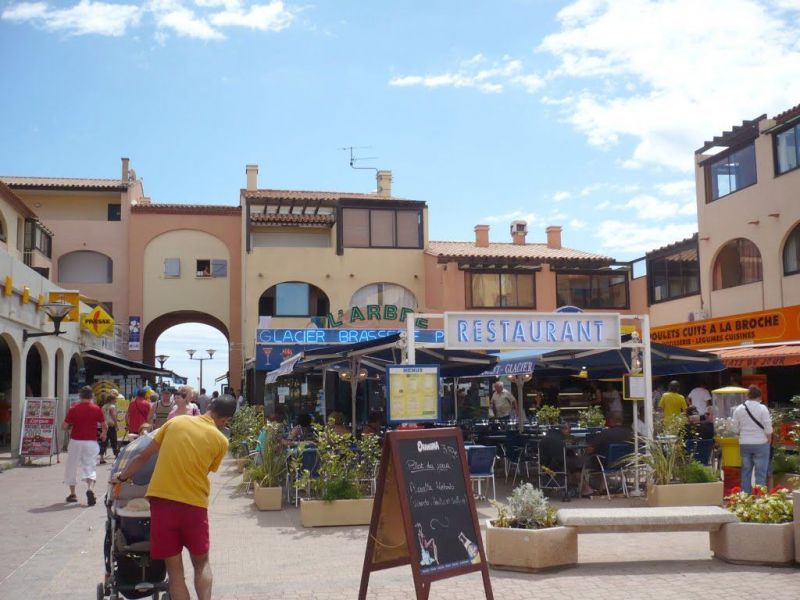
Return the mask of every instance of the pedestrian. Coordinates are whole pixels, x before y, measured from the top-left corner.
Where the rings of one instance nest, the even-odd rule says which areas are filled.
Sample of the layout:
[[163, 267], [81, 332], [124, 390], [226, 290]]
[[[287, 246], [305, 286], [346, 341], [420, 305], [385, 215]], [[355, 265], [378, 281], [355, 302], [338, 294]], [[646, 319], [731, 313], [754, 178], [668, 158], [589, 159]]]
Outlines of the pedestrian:
[[687, 401], [697, 409], [698, 415], [705, 416], [707, 405], [707, 401], [712, 400], [712, 397], [705, 384], [700, 383], [691, 390], [687, 396]]
[[196, 401], [197, 406], [199, 409], [201, 414], [205, 414], [208, 404], [210, 400], [206, 393], [206, 389], [201, 387], [200, 393]]
[[166, 422], [175, 406], [174, 396], [177, 392], [176, 388], [168, 387], [163, 387], [161, 391], [160, 398], [155, 402], [151, 406], [150, 414], [148, 420], [152, 425], [155, 430]]
[[69, 488], [69, 494], [66, 499], [67, 503], [77, 502], [76, 487], [78, 480], [86, 482], [87, 486], [87, 505], [92, 506], [96, 504], [94, 489], [96, 478], [96, 459], [99, 450], [97, 440], [97, 425], [101, 424], [100, 440], [105, 440], [107, 433], [107, 424], [102, 409], [93, 402], [94, 397], [92, 388], [86, 385], [78, 391], [80, 401], [69, 409], [62, 425], [62, 430], [70, 429], [70, 439], [68, 447], [68, 455], [65, 467], [65, 482]]
[[105, 464], [105, 456], [109, 445], [111, 446], [114, 457], [116, 458], [119, 452], [118, 448], [117, 429], [116, 427], [118, 415], [117, 414], [116, 401], [119, 394], [118, 390], [112, 389], [107, 395], [103, 404], [102, 409], [107, 428], [106, 438], [100, 442], [100, 464]]
[[126, 415], [126, 421], [127, 429], [129, 434], [137, 434], [143, 424], [148, 422], [150, 415], [151, 407], [150, 403], [146, 398], [149, 388], [138, 388], [135, 393], [134, 397], [130, 403]]
[[182, 416], [186, 415], [191, 416], [200, 416], [201, 413], [197, 405], [191, 401], [194, 397], [194, 390], [189, 386], [181, 386], [174, 396], [175, 404], [168, 416], [168, 420], [172, 419], [178, 416]]
[[190, 598], [186, 584], [181, 553], [184, 546], [188, 549], [194, 570], [194, 585], [198, 600], [210, 600], [213, 578], [209, 560], [210, 540], [208, 518], [210, 487], [208, 472], [217, 471], [228, 448], [227, 438], [219, 431], [229, 423], [236, 410], [236, 400], [230, 396], [223, 396], [211, 403], [206, 414], [195, 418], [181, 416], [167, 422], [152, 435], [152, 442], [121, 472], [114, 474], [112, 483], [128, 481], [156, 452], [158, 456], [146, 494], [150, 502], [151, 528], [151, 542], [150, 555], [152, 559], [165, 561], [169, 582], [169, 592], [171, 600], [186, 600]]
[[245, 400], [243, 396], [239, 390], [236, 390], [234, 395], [235, 395], [237, 402], [237, 409], [236, 407], [237, 413], [245, 403]]
[[773, 430], [771, 417], [769, 411], [761, 402], [761, 392], [757, 385], [751, 385], [748, 389], [747, 399], [734, 410], [733, 414], [734, 426], [738, 432], [741, 458], [741, 487], [743, 492], [752, 493], [752, 478], [755, 477], [755, 485], [766, 486], [771, 442]]
[[680, 393], [680, 385], [678, 381], [674, 380], [668, 384], [668, 391], [663, 394], [659, 402], [659, 407], [663, 413], [665, 425], [677, 416], [686, 412], [687, 408], [687, 403], [685, 397]]
[[494, 383], [494, 392], [491, 398], [491, 407], [495, 418], [507, 418], [516, 412], [516, 399], [511, 393], [504, 389], [504, 385], [500, 380]]

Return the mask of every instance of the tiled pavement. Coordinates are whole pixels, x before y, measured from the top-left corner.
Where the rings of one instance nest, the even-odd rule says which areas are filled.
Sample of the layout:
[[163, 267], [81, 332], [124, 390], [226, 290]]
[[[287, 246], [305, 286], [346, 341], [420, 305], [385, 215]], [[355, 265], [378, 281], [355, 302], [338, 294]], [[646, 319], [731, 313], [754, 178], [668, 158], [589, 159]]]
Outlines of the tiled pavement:
[[[508, 600], [541, 598], [593, 600], [713, 598], [798, 597], [800, 570], [732, 566], [710, 558], [707, 533], [678, 533], [674, 534], [626, 534], [585, 535], [580, 537], [580, 565], [576, 568], [538, 575], [491, 571], [495, 599]], [[236, 490], [241, 477], [228, 462], [213, 478], [212, 523], [212, 562], [215, 578], [214, 598], [222, 600], [300, 599], [327, 600], [357, 598], [367, 527], [304, 530], [299, 524], [299, 515], [293, 507], [273, 514], [254, 511], [251, 500]], [[102, 546], [104, 514], [100, 506], [93, 508], [63, 504], [62, 466], [18, 468], [0, 474], [0, 596], [3, 600], [95, 598], [95, 585], [102, 576]], [[414, 598], [410, 569], [403, 567], [372, 574], [369, 598], [404, 600]], [[433, 583], [431, 599], [483, 599], [480, 576], [470, 575]], [[478, 508], [482, 518], [490, 517], [492, 509], [484, 503]], [[107, 465], [98, 474], [106, 478]]]

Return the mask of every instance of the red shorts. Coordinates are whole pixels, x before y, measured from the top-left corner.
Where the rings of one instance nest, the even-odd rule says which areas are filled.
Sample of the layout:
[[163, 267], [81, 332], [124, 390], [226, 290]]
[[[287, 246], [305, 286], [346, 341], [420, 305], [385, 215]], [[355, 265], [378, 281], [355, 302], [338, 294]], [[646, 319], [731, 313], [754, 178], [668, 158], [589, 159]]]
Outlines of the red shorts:
[[207, 509], [171, 500], [155, 497], [150, 497], [151, 529], [151, 559], [163, 559], [180, 554], [184, 546], [195, 556], [204, 555], [209, 552], [210, 544], [209, 527]]

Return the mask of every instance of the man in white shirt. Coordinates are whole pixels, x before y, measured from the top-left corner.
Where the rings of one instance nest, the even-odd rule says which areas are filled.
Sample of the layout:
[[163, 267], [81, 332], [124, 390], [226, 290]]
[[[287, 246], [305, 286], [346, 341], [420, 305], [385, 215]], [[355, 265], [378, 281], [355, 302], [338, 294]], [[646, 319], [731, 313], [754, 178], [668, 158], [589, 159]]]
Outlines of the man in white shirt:
[[516, 410], [516, 400], [512, 393], [505, 390], [502, 382], [499, 381], [494, 384], [494, 392], [491, 398], [491, 405], [493, 412], [495, 418], [509, 418]]
[[707, 401], [712, 399], [711, 395], [707, 388], [701, 383], [692, 389], [688, 394], [687, 399], [691, 405], [695, 407], [697, 410], [698, 415], [705, 415], [707, 408]]
[[753, 472], [755, 469], [755, 485], [767, 486], [767, 479], [771, 437], [773, 430], [771, 418], [768, 410], [761, 402], [761, 392], [757, 386], [751, 385], [748, 389], [748, 396], [744, 403], [735, 408], [733, 418], [739, 436], [741, 459], [741, 483], [742, 491], [752, 494], [752, 484]]

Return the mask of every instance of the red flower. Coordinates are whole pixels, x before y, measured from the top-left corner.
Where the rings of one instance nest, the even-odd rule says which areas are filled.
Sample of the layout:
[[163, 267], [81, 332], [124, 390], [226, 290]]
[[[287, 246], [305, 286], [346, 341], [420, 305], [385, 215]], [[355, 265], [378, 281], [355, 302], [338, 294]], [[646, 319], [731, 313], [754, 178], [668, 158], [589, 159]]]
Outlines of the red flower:
[[784, 486], [779, 484], [775, 486], [771, 491], [770, 489], [770, 494], [775, 494], [781, 491], [783, 491], [788, 492], [789, 490]]
[[742, 490], [740, 486], [734, 486], [731, 490], [731, 494], [737, 494], [741, 492]]
[[754, 486], [754, 487], [752, 491], [752, 495], [757, 496], [763, 496], [764, 494], [764, 488], [761, 486]]

